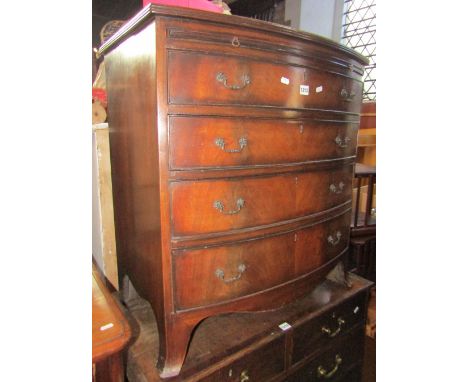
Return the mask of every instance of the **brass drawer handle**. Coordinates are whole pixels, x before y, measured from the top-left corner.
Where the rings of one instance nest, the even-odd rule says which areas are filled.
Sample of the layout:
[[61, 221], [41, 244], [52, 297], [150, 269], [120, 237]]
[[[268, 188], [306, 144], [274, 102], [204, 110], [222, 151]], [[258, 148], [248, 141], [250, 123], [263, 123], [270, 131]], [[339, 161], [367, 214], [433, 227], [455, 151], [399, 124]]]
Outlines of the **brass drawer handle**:
[[217, 81], [222, 83], [225, 87], [231, 90], [240, 90], [244, 88], [251, 83], [250, 77], [246, 74], [242, 75], [241, 79], [243, 83], [242, 85], [228, 85], [227, 82], [228, 81], [227, 77], [224, 73], [220, 72], [218, 72], [216, 77]]
[[249, 371], [245, 370], [241, 372], [240, 378], [240, 382], [245, 382], [249, 380], [248, 372]]
[[342, 363], [342, 359], [340, 355], [336, 353], [335, 360], [335, 364], [333, 368], [328, 372], [323, 366], [319, 366], [317, 369], [317, 377], [320, 378], [330, 379], [338, 370], [341, 363]]
[[[243, 273], [245, 272], [246, 268], [245, 264], [240, 264], [238, 267], [238, 271], [239, 273], [235, 276], [231, 278], [227, 279], [225, 278], [225, 274], [223, 270], [218, 268], [215, 272], [216, 277], [223, 281], [225, 283], [231, 283], [241, 278]], [[247, 375], [247, 372], [244, 373]], [[241, 376], [242, 378], [242, 373]], [[248, 375], [247, 378], [248, 380]]]
[[332, 184], [329, 186], [330, 192], [337, 194], [341, 194], [343, 191], [345, 186], [344, 182], [340, 181], [337, 187], [335, 184]]
[[224, 211], [224, 206], [222, 202], [218, 200], [214, 201], [213, 206], [216, 209], [220, 212], [226, 215], [231, 215], [239, 213], [243, 207], [244, 207], [245, 203], [244, 199], [240, 198], [236, 201], [237, 208], [236, 210], [228, 211]]
[[232, 46], [237, 48], [238, 47], [240, 46], [240, 42], [237, 36], [233, 37], [233, 38], [231, 42]]
[[345, 320], [340, 317], [337, 321], [338, 322], [338, 326], [335, 331], [332, 331], [329, 327], [323, 326], [321, 329], [322, 333], [324, 333], [328, 335], [328, 337], [332, 338], [336, 336], [341, 331], [342, 327], [345, 323]]
[[343, 99], [343, 100], [347, 102], [351, 102], [355, 96], [356, 94], [354, 92], [348, 93], [348, 91], [344, 88], [343, 88], [340, 93], [340, 95]]
[[335, 139], [335, 143], [341, 148], [346, 148], [351, 140], [351, 138], [347, 137], [346, 136], [343, 140], [341, 137], [337, 136]]
[[335, 238], [331, 235], [328, 236], [327, 240], [331, 245], [336, 246], [340, 241], [342, 236], [341, 231], [337, 231], [335, 234]]
[[221, 148], [221, 150], [222, 150], [228, 153], [238, 153], [242, 151], [245, 146], [246, 148], [247, 144], [247, 138], [243, 137], [241, 137], [238, 142], [239, 142], [239, 149], [226, 149], [225, 146], [226, 145], [224, 139], [222, 138], [216, 138], [215, 141], [215, 145]]

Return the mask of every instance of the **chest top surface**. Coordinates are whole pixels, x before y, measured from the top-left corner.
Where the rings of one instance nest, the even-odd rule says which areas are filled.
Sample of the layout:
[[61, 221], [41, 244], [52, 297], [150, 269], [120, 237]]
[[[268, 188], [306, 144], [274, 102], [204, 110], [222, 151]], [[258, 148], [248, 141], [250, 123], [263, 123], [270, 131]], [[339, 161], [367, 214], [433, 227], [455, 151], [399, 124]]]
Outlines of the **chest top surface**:
[[[206, 25], [216, 25], [228, 27], [233, 27], [237, 29], [255, 32], [263, 33], [265, 38], [291, 38], [295, 39], [299, 42], [311, 43], [337, 50], [356, 60], [361, 64], [368, 64], [368, 59], [349, 48], [330, 39], [317, 35], [306, 32], [296, 30], [286, 26], [245, 17], [231, 15], [227, 15], [181, 7], [171, 7], [149, 4], [138, 13], [113, 35], [103, 43], [98, 52], [99, 56], [106, 54], [121, 42], [150, 22], [158, 17], [169, 18], [173, 18]], [[240, 44], [239, 40], [230, 40], [234, 44]]]

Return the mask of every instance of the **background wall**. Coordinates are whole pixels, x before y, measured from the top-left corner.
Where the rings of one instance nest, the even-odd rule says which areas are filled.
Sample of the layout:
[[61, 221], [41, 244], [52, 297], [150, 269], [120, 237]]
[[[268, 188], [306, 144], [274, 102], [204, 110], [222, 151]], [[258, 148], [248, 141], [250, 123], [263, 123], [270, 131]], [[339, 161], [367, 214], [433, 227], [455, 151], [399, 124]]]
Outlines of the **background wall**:
[[285, 18], [287, 22], [289, 19], [293, 28], [317, 34], [334, 40], [340, 42], [341, 35], [344, 0], [285, 0]]

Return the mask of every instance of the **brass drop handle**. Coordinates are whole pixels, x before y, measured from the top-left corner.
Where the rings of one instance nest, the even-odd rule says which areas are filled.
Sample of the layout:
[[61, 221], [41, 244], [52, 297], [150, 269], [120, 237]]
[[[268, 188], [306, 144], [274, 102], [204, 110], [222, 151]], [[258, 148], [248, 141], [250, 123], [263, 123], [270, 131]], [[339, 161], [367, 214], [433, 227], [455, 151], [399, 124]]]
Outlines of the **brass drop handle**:
[[351, 138], [347, 137], [346, 136], [343, 140], [340, 136], [337, 136], [335, 139], [335, 143], [341, 148], [346, 148], [348, 144], [351, 140]]
[[341, 363], [342, 363], [342, 359], [340, 355], [336, 353], [335, 360], [335, 364], [331, 371], [327, 371], [323, 366], [319, 366], [317, 369], [317, 377], [320, 378], [330, 379], [338, 370]]
[[235, 36], [231, 41], [232, 46], [237, 48], [238, 47], [240, 46], [240, 42], [237, 36]]
[[217, 146], [222, 150], [228, 153], [237, 153], [242, 152], [243, 148], [247, 146], [247, 138], [243, 137], [242, 137], [238, 140], [240, 149], [226, 149], [225, 146], [226, 146], [225, 142], [223, 138], [216, 138], [214, 143]]
[[335, 184], [331, 184], [329, 187], [330, 192], [337, 194], [341, 194], [343, 191], [345, 186], [344, 182], [340, 181], [337, 187]]
[[343, 99], [343, 100], [347, 102], [351, 102], [355, 96], [356, 94], [354, 92], [348, 93], [348, 91], [344, 88], [343, 88], [340, 93], [340, 95]]
[[338, 326], [333, 332], [329, 327], [323, 326], [321, 329], [322, 333], [324, 333], [328, 335], [328, 337], [332, 338], [339, 334], [341, 330], [343, 325], [345, 324], [345, 320], [340, 317], [337, 321], [338, 325]]
[[224, 206], [222, 202], [218, 200], [214, 201], [213, 206], [216, 209], [220, 212], [226, 215], [231, 215], [239, 213], [243, 207], [244, 207], [245, 203], [244, 199], [240, 198], [236, 201], [237, 208], [236, 210], [226, 211], [224, 211]]
[[246, 370], [245, 370], [241, 372], [240, 378], [240, 382], [244, 382], [249, 381], [248, 371]]
[[341, 231], [338, 230], [335, 234], [335, 238], [331, 235], [328, 236], [327, 240], [331, 245], [335, 246], [339, 243], [342, 236]]
[[[223, 270], [218, 268], [215, 272], [215, 276], [221, 280], [225, 283], [231, 283], [240, 279], [241, 278], [243, 273], [245, 272], [246, 268], [245, 264], [240, 264], [238, 267], [238, 274], [235, 276], [231, 278], [227, 279], [225, 278], [225, 274]], [[247, 371], [246, 374], [247, 376]], [[241, 376], [242, 378], [242, 373]]]
[[220, 72], [218, 72], [216, 76], [216, 80], [224, 85], [227, 89], [234, 90], [240, 90], [244, 88], [251, 83], [251, 82], [250, 78], [248, 74], [241, 75], [241, 79], [243, 83], [240, 85], [228, 85], [227, 82], [228, 81], [227, 77], [224, 73]]

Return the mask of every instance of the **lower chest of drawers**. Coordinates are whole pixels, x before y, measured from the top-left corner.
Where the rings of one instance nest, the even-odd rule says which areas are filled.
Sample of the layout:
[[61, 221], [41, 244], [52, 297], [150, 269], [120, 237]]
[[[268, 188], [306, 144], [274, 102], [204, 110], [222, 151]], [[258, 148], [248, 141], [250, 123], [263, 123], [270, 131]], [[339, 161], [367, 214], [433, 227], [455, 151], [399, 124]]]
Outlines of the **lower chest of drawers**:
[[[196, 381], [211, 382], [228, 381], [239, 382], [254, 381], [258, 382], [267, 381], [360, 381], [363, 354], [368, 293], [371, 283], [355, 276], [349, 276], [353, 286], [349, 289], [327, 280], [306, 297], [274, 312], [247, 314], [234, 314], [212, 317], [202, 322], [195, 333], [188, 350], [187, 359], [178, 377], [166, 379], [170, 381]], [[136, 304], [140, 309], [132, 313], [140, 326], [135, 332], [140, 334], [128, 351], [128, 375], [131, 382], [147, 380], [161, 381], [151, 364], [157, 357], [155, 351], [158, 339], [153, 321], [148, 320], [148, 315], [142, 315], [141, 305]]]

